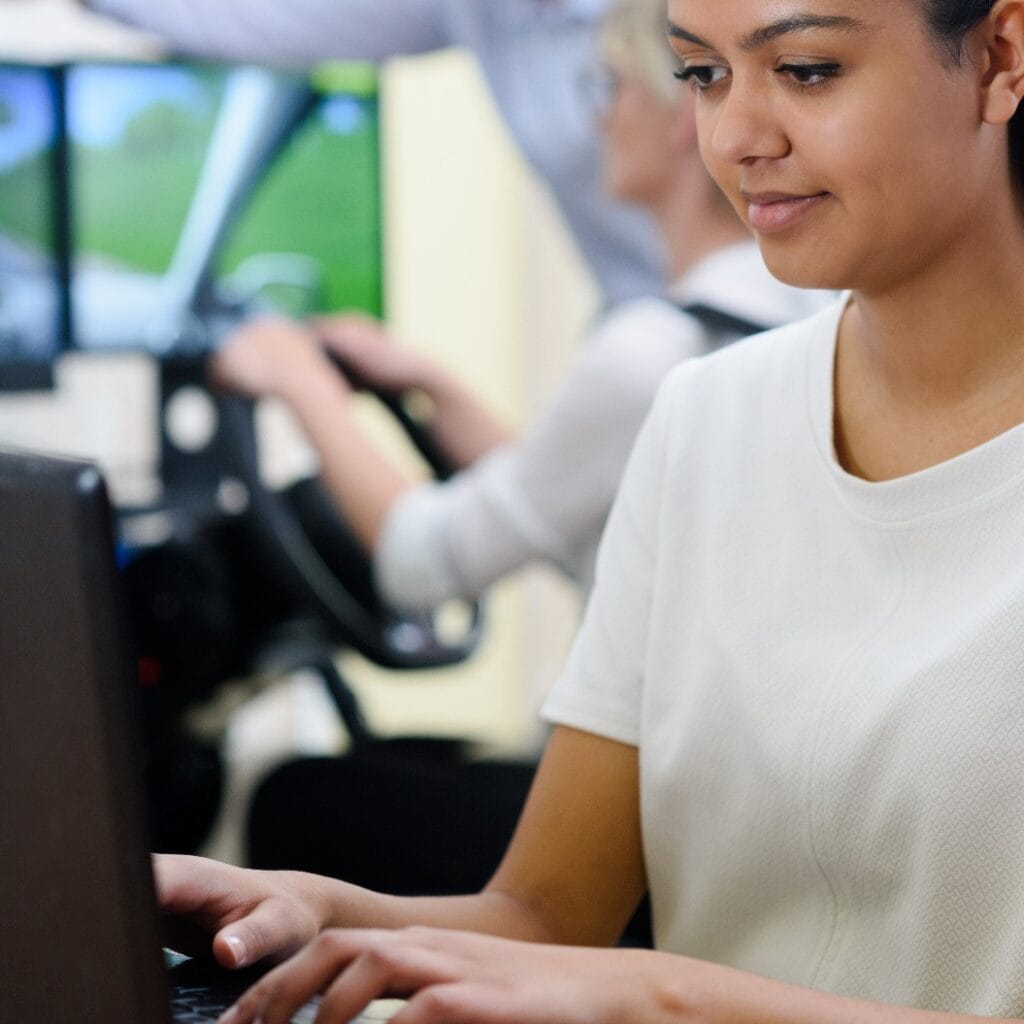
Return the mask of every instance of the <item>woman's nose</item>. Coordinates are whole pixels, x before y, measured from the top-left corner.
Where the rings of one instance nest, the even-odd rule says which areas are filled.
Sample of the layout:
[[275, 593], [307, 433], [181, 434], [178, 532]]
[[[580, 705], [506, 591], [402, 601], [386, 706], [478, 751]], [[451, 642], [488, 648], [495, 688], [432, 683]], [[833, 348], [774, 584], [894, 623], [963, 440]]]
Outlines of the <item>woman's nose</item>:
[[778, 159], [787, 155], [791, 146], [768, 90], [751, 87], [734, 78], [725, 97], [717, 103], [710, 120], [710, 154], [716, 161], [736, 165], [759, 159]]

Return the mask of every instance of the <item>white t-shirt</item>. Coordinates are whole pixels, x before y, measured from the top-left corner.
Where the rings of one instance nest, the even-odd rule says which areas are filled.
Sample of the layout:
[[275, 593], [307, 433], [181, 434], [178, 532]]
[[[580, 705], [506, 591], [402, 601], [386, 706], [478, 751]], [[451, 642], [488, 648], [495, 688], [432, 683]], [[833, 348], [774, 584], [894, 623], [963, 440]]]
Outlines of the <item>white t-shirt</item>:
[[[452, 597], [476, 596], [499, 578], [533, 560], [546, 560], [586, 587], [590, 585], [598, 541], [635, 437], [667, 372], [683, 359], [705, 354], [737, 334], [710, 330], [670, 302], [648, 298], [625, 304], [606, 318], [588, 340], [549, 409], [522, 439], [493, 452], [445, 484], [429, 483], [408, 492], [396, 502], [386, 518], [374, 562], [378, 588], [396, 607], [433, 607]], [[697, 264], [672, 291], [679, 304], [703, 304], [765, 326], [789, 322], [821, 307], [825, 293], [800, 291], [781, 284], [769, 275], [752, 240], [724, 248]]]
[[91, 8], [162, 34], [186, 53], [239, 60], [296, 64], [336, 59], [381, 61], [398, 55], [423, 53], [457, 45], [473, 52], [506, 124], [525, 157], [548, 184], [584, 256], [610, 302], [661, 293], [665, 276], [663, 248], [652, 220], [637, 208], [611, 200], [603, 191], [598, 123], [581, 81], [597, 60], [593, 36], [610, 0], [86, 0]]
[[891, 1003], [994, 1016], [1024, 1016], [1024, 425], [944, 464], [895, 480], [872, 484], [845, 473], [835, 458], [831, 435], [833, 354], [840, 304], [804, 323], [766, 334], [680, 368], [667, 381], [630, 461], [600, 554], [595, 589], [570, 660], [544, 711], [547, 719], [639, 746], [643, 835], [658, 947], [813, 987]]

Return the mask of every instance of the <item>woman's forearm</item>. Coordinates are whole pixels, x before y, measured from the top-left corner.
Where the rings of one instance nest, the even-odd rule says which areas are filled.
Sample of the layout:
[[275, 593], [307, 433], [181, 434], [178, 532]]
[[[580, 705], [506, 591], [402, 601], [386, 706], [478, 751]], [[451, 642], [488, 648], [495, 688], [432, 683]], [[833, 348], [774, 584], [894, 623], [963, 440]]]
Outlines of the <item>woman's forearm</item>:
[[486, 934], [525, 941], [549, 943], [552, 937], [544, 921], [525, 903], [510, 893], [492, 890], [469, 895], [401, 897], [355, 888], [346, 883], [318, 878], [316, 884], [324, 886], [323, 896], [325, 927], [366, 928], [403, 928], [417, 925]]
[[425, 376], [418, 389], [429, 401], [430, 407], [425, 423], [435, 441], [447, 454], [457, 468], [465, 468], [496, 448], [515, 439], [515, 434], [497, 420], [479, 399], [455, 378], [439, 367], [432, 367], [429, 375]]
[[354, 416], [350, 395], [331, 370], [302, 382], [301, 394], [283, 395], [319, 455], [321, 478], [332, 498], [342, 511], [349, 525], [367, 551], [375, 552], [384, 521], [394, 502], [414, 484], [388, 459], [365, 433]]
[[[393, 924], [424, 924], [428, 927], [378, 927], [392, 923], [380, 905], [367, 907], [367, 926], [359, 927], [350, 901], [342, 909], [348, 928], [326, 928], [290, 962], [265, 977], [239, 1002], [231, 1024], [252, 1024], [270, 1003], [295, 1008], [322, 988], [323, 978], [334, 978], [331, 989], [336, 1021], [348, 1020], [368, 999], [400, 991], [429, 1007], [432, 992], [440, 1012], [423, 1019], [479, 1021], [488, 1024], [511, 1020], [526, 1024], [881, 1024], [983, 1024], [987, 1019], [872, 1003], [805, 989], [682, 956], [643, 950], [552, 945], [508, 940], [509, 929], [516, 926], [505, 907], [456, 898], [432, 900], [396, 900], [391, 909], [401, 917]], [[479, 934], [489, 930], [488, 922], [501, 924], [496, 936]], [[427, 916], [424, 921], [413, 907], [418, 903]]]

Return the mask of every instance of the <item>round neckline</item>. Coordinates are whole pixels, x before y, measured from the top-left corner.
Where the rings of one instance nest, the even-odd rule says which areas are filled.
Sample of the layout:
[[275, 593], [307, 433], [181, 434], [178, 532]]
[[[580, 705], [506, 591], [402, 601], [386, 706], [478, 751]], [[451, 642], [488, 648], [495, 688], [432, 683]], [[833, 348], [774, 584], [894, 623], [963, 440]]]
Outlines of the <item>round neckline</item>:
[[998, 498], [1001, 493], [1018, 487], [1024, 479], [1024, 422], [959, 455], [913, 473], [882, 481], [870, 481], [846, 471], [838, 459], [834, 438], [834, 368], [839, 329], [853, 296], [845, 292], [838, 302], [814, 319], [816, 328], [807, 351], [806, 395], [812, 438], [832, 486], [852, 512], [881, 525], [897, 526], [919, 524], [923, 521], [952, 517]]

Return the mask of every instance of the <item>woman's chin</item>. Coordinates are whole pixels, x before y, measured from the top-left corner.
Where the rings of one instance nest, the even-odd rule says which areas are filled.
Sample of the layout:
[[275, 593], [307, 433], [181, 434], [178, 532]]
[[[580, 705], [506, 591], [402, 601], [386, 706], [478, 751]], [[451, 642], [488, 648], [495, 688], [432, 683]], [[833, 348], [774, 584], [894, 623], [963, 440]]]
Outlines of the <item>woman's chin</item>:
[[850, 287], [849, 276], [841, 270], [836, 260], [824, 255], [780, 251], [781, 247], [765, 243], [763, 239], [758, 239], [763, 259], [771, 275], [781, 282], [796, 288], [815, 290], [843, 291]]

